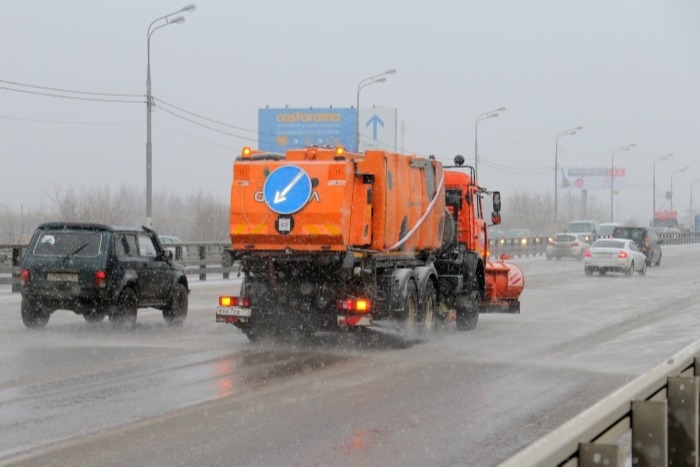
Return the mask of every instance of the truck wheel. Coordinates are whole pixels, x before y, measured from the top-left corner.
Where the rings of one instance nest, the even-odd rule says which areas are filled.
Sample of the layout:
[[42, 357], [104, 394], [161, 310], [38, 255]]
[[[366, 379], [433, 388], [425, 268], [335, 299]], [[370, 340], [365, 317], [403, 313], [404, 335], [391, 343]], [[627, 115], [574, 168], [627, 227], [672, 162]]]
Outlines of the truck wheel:
[[115, 327], [126, 330], [131, 329], [135, 326], [137, 316], [138, 300], [136, 294], [132, 288], [127, 288], [122, 293], [119, 300], [118, 308], [109, 315], [109, 319]]
[[419, 320], [419, 306], [418, 295], [414, 281], [409, 281], [404, 305], [404, 313], [401, 320], [400, 326], [402, 337], [405, 339], [412, 339], [416, 337], [419, 327], [418, 318]]
[[179, 326], [183, 324], [187, 316], [188, 310], [188, 296], [186, 287], [182, 284], [178, 284], [173, 292], [173, 295], [169, 304], [163, 310], [163, 318], [168, 325]]
[[21, 305], [21, 315], [23, 323], [27, 328], [34, 329], [41, 329], [45, 327], [48, 322], [50, 316], [50, 312], [47, 312], [37, 303], [28, 299], [22, 298]]
[[471, 330], [475, 328], [477, 324], [479, 315], [479, 310], [477, 297], [478, 293], [474, 292], [473, 293], [459, 297], [457, 301], [456, 316], [456, 326], [458, 330]]
[[420, 309], [421, 333], [426, 335], [432, 333], [435, 329], [437, 314], [437, 296], [434, 284], [431, 280], [427, 280], [423, 293], [423, 298]]
[[272, 329], [266, 326], [256, 325], [251, 325], [249, 324], [241, 328], [250, 342], [253, 343], [259, 343], [262, 341], [276, 341], [277, 335], [274, 329]]

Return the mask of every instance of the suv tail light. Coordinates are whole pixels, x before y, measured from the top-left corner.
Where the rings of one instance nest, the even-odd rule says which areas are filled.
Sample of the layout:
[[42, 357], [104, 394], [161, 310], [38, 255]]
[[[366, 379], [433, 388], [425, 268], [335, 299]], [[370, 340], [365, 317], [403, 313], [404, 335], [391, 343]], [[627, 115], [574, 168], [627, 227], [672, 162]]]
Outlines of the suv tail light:
[[20, 271], [20, 280], [22, 285], [25, 286], [29, 285], [30, 281], [30, 273], [28, 269], [25, 268]]
[[95, 288], [100, 289], [106, 288], [107, 282], [107, 276], [106, 272], [102, 270], [99, 270], [95, 272], [94, 279], [94, 284]]

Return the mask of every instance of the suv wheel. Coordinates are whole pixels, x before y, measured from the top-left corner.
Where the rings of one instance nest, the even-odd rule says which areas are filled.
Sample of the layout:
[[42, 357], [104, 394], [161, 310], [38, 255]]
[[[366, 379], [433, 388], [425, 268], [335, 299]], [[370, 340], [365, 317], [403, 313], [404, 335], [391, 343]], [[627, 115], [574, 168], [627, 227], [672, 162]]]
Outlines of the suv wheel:
[[110, 321], [117, 327], [124, 329], [132, 329], [135, 325], [137, 316], [138, 300], [136, 294], [132, 288], [127, 288], [122, 293], [119, 300], [118, 308], [111, 313], [109, 317]]
[[98, 323], [104, 320], [105, 316], [105, 314], [106, 313], [95, 310], [83, 314], [83, 316], [86, 322], [91, 323]]
[[21, 305], [21, 314], [23, 323], [27, 328], [36, 329], [41, 329], [45, 327], [48, 322], [51, 313], [44, 311], [41, 306], [37, 303], [28, 299], [22, 298]]
[[183, 324], [186, 318], [188, 311], [188, 295], [186, 287], [182, 284], [178, 284], [175, 288], [170, 302], [163, 310], [163, 317], [168, 325], [179, 326]]

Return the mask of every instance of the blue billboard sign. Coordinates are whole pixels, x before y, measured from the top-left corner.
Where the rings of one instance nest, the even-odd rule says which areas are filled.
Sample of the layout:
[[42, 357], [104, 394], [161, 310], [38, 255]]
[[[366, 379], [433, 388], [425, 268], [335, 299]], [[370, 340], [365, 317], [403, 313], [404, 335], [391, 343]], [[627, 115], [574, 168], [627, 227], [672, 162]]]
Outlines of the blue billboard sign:
[[353, 108], [323, 108], [315, 109], [302, 108], [266, 109], [258, 110], [259, 149], [266, 151], [282, 153], [290, 149], [295, 149], [310, 146], [328, 146], [333, 147], [342, 146], [349, 150], [356, 150], [356, 137], [357, 111]]

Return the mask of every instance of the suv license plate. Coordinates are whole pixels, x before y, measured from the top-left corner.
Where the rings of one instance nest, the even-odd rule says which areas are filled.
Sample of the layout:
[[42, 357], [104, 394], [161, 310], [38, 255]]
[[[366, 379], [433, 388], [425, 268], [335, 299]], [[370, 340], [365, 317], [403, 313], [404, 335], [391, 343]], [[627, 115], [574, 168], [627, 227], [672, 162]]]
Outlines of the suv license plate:
[[78, 282], [78, 277], [77, 273], [47, 273], [47, 281], [66, 282]]
[[252, 312], [252, 308], [232, 307], [218, 307], [216, 314], [220, 316], [248, 317], [251, 317]]

